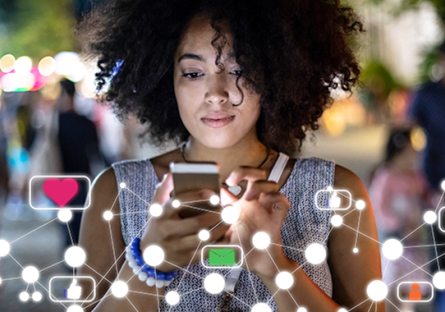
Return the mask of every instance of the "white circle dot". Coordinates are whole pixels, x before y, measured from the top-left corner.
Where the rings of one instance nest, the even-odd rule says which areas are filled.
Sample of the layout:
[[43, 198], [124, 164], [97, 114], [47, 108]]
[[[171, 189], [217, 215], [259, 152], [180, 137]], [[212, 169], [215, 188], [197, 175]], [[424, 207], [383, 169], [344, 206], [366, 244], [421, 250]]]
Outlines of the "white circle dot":
[[348, 311], [344, 308], [340, 308], [337, 312], [346, 312]]
[[441, 183], [441, 188], [444, 192], [445, 190], [445, 181], [444, 179]]
[[263, 232], [259, 232], [255, 234], [252, 239], [252, 242], [255, 248], [262, 250], [266, 249], [270, 244], [271, 240], [269, 235], [267, 233]]
[[78, 305], [74, 304], [75, 305], [71, 305], [67, 310], [67, 312], [82, 312], [84, 311], [82, 307]]
[[10, 251], [10, 245], [6, 240], [0, 239], [0, 257], [6, 256]]
[[359, 210], [363, 210], [366, 206], [365, 202], [362, 200], [357, 200], [355, 204], [355, 207]]
[[162, 205], [158, 204], [159, 203], [155, 203], [151, 205], [149, 209], [149, 213], [154, 217], [157, 217], [161, 215], [163, 211], [163, 209]]
[[367, 294], [370, 299], [374, 301], [380, 301], [386, 298], [386, 297], [388, 293], [388, 288], [386, 284], [380, 280], [373, 280], [367, 287]]
[[218, 205], [220, 203], [220, 199], [218, 195], [212, 195], [210, 198], [210, 203], [213, 205]]
[[3, 281], [1, 277], [0, 278], [0, 285], [1, 285]]
[[432, 224], [436, 222], [437, 218], [437, 216], [435, 212], [433, 211], [427, 211], [423, 216], [424, 221], [428, 224]]
[[60, 209], [58, 213], [58, 217], [60, 221], [65, 222], [67, 222], [71, 220], [73, 215], [70, 209]]
[[121, 298], [126, 296], [128, 292], [128, 286], [125, 282], [121, 281], [115, 281], [111, 287], [111, 291], [114, 296], [118, 298]]
[[440, 271], [436, 273], [435, 273], [432, 280], [433, 284], [437, 289], [441, 290], [445, 289], [445, 273], [444, 271]]
[[207, 275], [204, 280], [204, 287], [206, 291], [212, 294], [218, 294], [222, 292], [225, 286], [225, 281], [223, 276], [217, 273], [212, 273], [208, 275]]
[[32, 266], [29, 266], [25, 268], [24, 269], [22, 272], [22, 277], [26, 283], [35, 283], [38, 279], [40, 274], [36, 267]]
[[170, 291], [166, 294], [165, 298], [166, 302], [170, 305], [175, 305], [179, 303], [180, 299], [180, 295], [175, 291]]
[[256, 303], [252, 308], [251, 312], [272, 312], [271, 308], [265, 303]]
[[121, 188], [126, 188], [126, 183], [125, 182], [121, 182], [120, 185]]
[[30, 297], [28, 293], [25, 291], [21, 292], [19, 295], [19, 299], [24, 302], [28, 301]]
[[353, 248], [353, 253], [358, 253], [359, 249], [358, 251], [358, 248], [354, 247], [356, 248]]
[[172, 201], [172, 207], [175, 208], [179, 208], [181, 204], [179, 200], [176, 199]]
[[222, 210], [221, 215], [223, 221], [228, 224], [232, 224], [236, 222], [239, 218], [240, 214], [238, 209], [232, 206], [227, 206]]
[[312, 264], [319, 264], [323, 262], [326, 258], [327, 252], [326, 254], [326, 250], [321, 244], [317, 243], [313, 243], [308, 246], [305, 251], [305, 256], [308, 262]]
[[86, 259], [86, 253], [81, 247], [75, 246], [68, 248], [66, 252], [65, 253], [65, 260], [68, 265], [72, 267], [78, 267], [84, 264]]
[[42, 297], [42, 293], [37, 291], [32, 294], [32, 299], [36, 302], [37, 302], [41, 301]]
[[384, 242], [382, 248], [382, 252], [385, 257], [390, 260], [393, 260], [397, 259], [401, 257], [403, 253], [403, 246], [399, 240], [395, 239], [388, 239], [388, 240]]
[[331, 219], [331, 223], [334, 227], [338, 227], [342, 225], [343, 223], [343, 218], [339, 215], [333, 215]]
[[146, 248], [143, 253], [143, 258], [146, 263], [150, 266], [156, 267], [157, 266], [161, 264], [164, 260], [165, 254], [162, 248], [156, 245], [151, 245]]
[[293, 285], [294, 281], [294, 279], [291, 273], [282, 271], [284, 272], [281, 272], [276, 276], [275, 281], [277, 285], [280, 289], [288, 289]]
[[199, 239], [202, 241], [207, 241], [210, 237], [210, 232], [207, 230], [201, 230], [198, 234]]
[[308, 310], [304, 307], [299, 307], [297, 310], [297, 312], [308, 312]]
[[107, 221], [108, 221], [112, 220], [113, 216], [113, 213], [112, 212], [108, 210], [109, 211], [105, 211], [103, 214], [103, 218]]

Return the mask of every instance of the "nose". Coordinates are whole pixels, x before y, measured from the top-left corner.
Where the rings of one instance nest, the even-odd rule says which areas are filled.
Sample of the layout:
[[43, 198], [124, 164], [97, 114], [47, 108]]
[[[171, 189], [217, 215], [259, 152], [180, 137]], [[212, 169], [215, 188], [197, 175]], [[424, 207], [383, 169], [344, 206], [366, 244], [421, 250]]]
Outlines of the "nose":
[[208, 89], [206, 93], [205, 98], [206, 103], [220, 105], [224, 104], [229, 101], [229, 94], [227, 91], [227, 85], [226, 78], [224, 74], [214, 74], [209, 80]]

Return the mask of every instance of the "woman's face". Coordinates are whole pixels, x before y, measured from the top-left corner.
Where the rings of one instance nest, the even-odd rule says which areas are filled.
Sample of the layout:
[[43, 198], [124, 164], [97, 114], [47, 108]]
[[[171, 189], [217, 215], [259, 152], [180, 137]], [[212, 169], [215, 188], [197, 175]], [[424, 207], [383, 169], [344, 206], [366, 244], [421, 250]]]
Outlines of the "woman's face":
[[210, 148], [221, 148], [230, 147], [244, 138], [251, 136], [256, 138], [256, 125], [260, 112], [259, 95], [243, 88], [243, 78], [240, 79], [238, 84], [243, 91], [244, 97], [242, 104], [236, 107], [231, 105], [240, 103], [242, 95], [236, 86], [236, 79], [240, 72], [240, 67], [230, 55], [232, 51], [229, 37], [229, 44], [225, 45], [221, 55], [220, 61], [225, 67], [223, 72], [215, 65], [216, 55], [216, 49], [210, 44], [215, 33], [207, 19], [201, 18], [194, 18], [187, 29], [177, 50], [174, 61], [174, 87], [180, 115], [185, 126], [195, 140]]

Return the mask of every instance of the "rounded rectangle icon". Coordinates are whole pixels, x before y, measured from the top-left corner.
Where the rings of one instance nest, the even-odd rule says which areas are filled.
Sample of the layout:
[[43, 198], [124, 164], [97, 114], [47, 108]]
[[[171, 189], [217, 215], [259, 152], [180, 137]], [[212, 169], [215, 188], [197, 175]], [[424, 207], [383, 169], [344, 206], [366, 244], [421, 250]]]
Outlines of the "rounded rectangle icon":
[[89, 194], [91, 187], [91, 181], [86, 175], [38, 175], [32, 177], [29, 181], [29, 205], [36, 210], [58, 210], [62, 209], [79, 210], [85, 210], [90, 206], [91, 202]]
[[[201, 262], [204, 267], [209, 268], [219, 268], [223, 269], [232, 268], [239, 268], [243, 264], [243, 260], [244, 256], [243, 251], [241, 247], [237, 245], [206, 245], [201, 251]], [[208, 256], [208, 264], [205, 263], [206, 256]]]
[[320, 190], [316, 192], [314, 202], [315, 200], [315, 206], [320, 210], [346, 210], [350, 208], [352, 204], [352, 198], [351, 194], [348, 190], [340, 189], [334, 189], [330, 190]]
[[[88, 276], [55, 276], [50, 279], [49, 284], [49, 295], [50, 299], [54, 302], [74, 302], [79, 303], [86, 302], [90, 302], [94, 300], [96, 296], [96, 282], [92, 277]], [[83, 283], [87, 282], [91, 283], [93, 287], [91, 292], [87, 293], [83, 290], [81, 285], [79, 281]]]
[[[429, 302], [433, 299], [434, 295], [434, 288], [432, 284], [428, 282], [424, 281], [405, 281], [407, 282], [402, 282], [398, 284], [397, 289], [397, 298], [402, 302]], [[406, 294], [408, 291], [409, 295], [405, 298], [400, 297], [401, 288]], [[427, 293], [426, 289], [430, 289], [429, 294], [425, 294]]]
[[445, 232], [444, 220], [445, 216], [445, 207], [443, 207], [439, 210], [438, 215], [438, 227], [440, 231]]

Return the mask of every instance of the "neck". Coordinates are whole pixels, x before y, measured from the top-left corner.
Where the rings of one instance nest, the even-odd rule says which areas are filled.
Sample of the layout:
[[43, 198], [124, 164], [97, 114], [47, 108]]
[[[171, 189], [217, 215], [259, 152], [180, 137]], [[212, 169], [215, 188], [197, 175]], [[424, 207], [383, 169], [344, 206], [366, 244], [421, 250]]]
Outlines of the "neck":
[[[231, 172], [240, 166], [248, 166], [257, 167], [263, 162], [266, 157], [267, 148], [259, 141], [255, 133], [252, 135], [247, 135], [241, 140], [232, 146], [221, 148], [214, 148], [203, 145], [202, 143], [192, 137], [189, 140], [186, 144], [184, 151], [187, 161], [214, 161], [220, 165], [220, 176], [223, 182]], [[262, 168], [267, 166], [267, 160], [263, 167]]]

